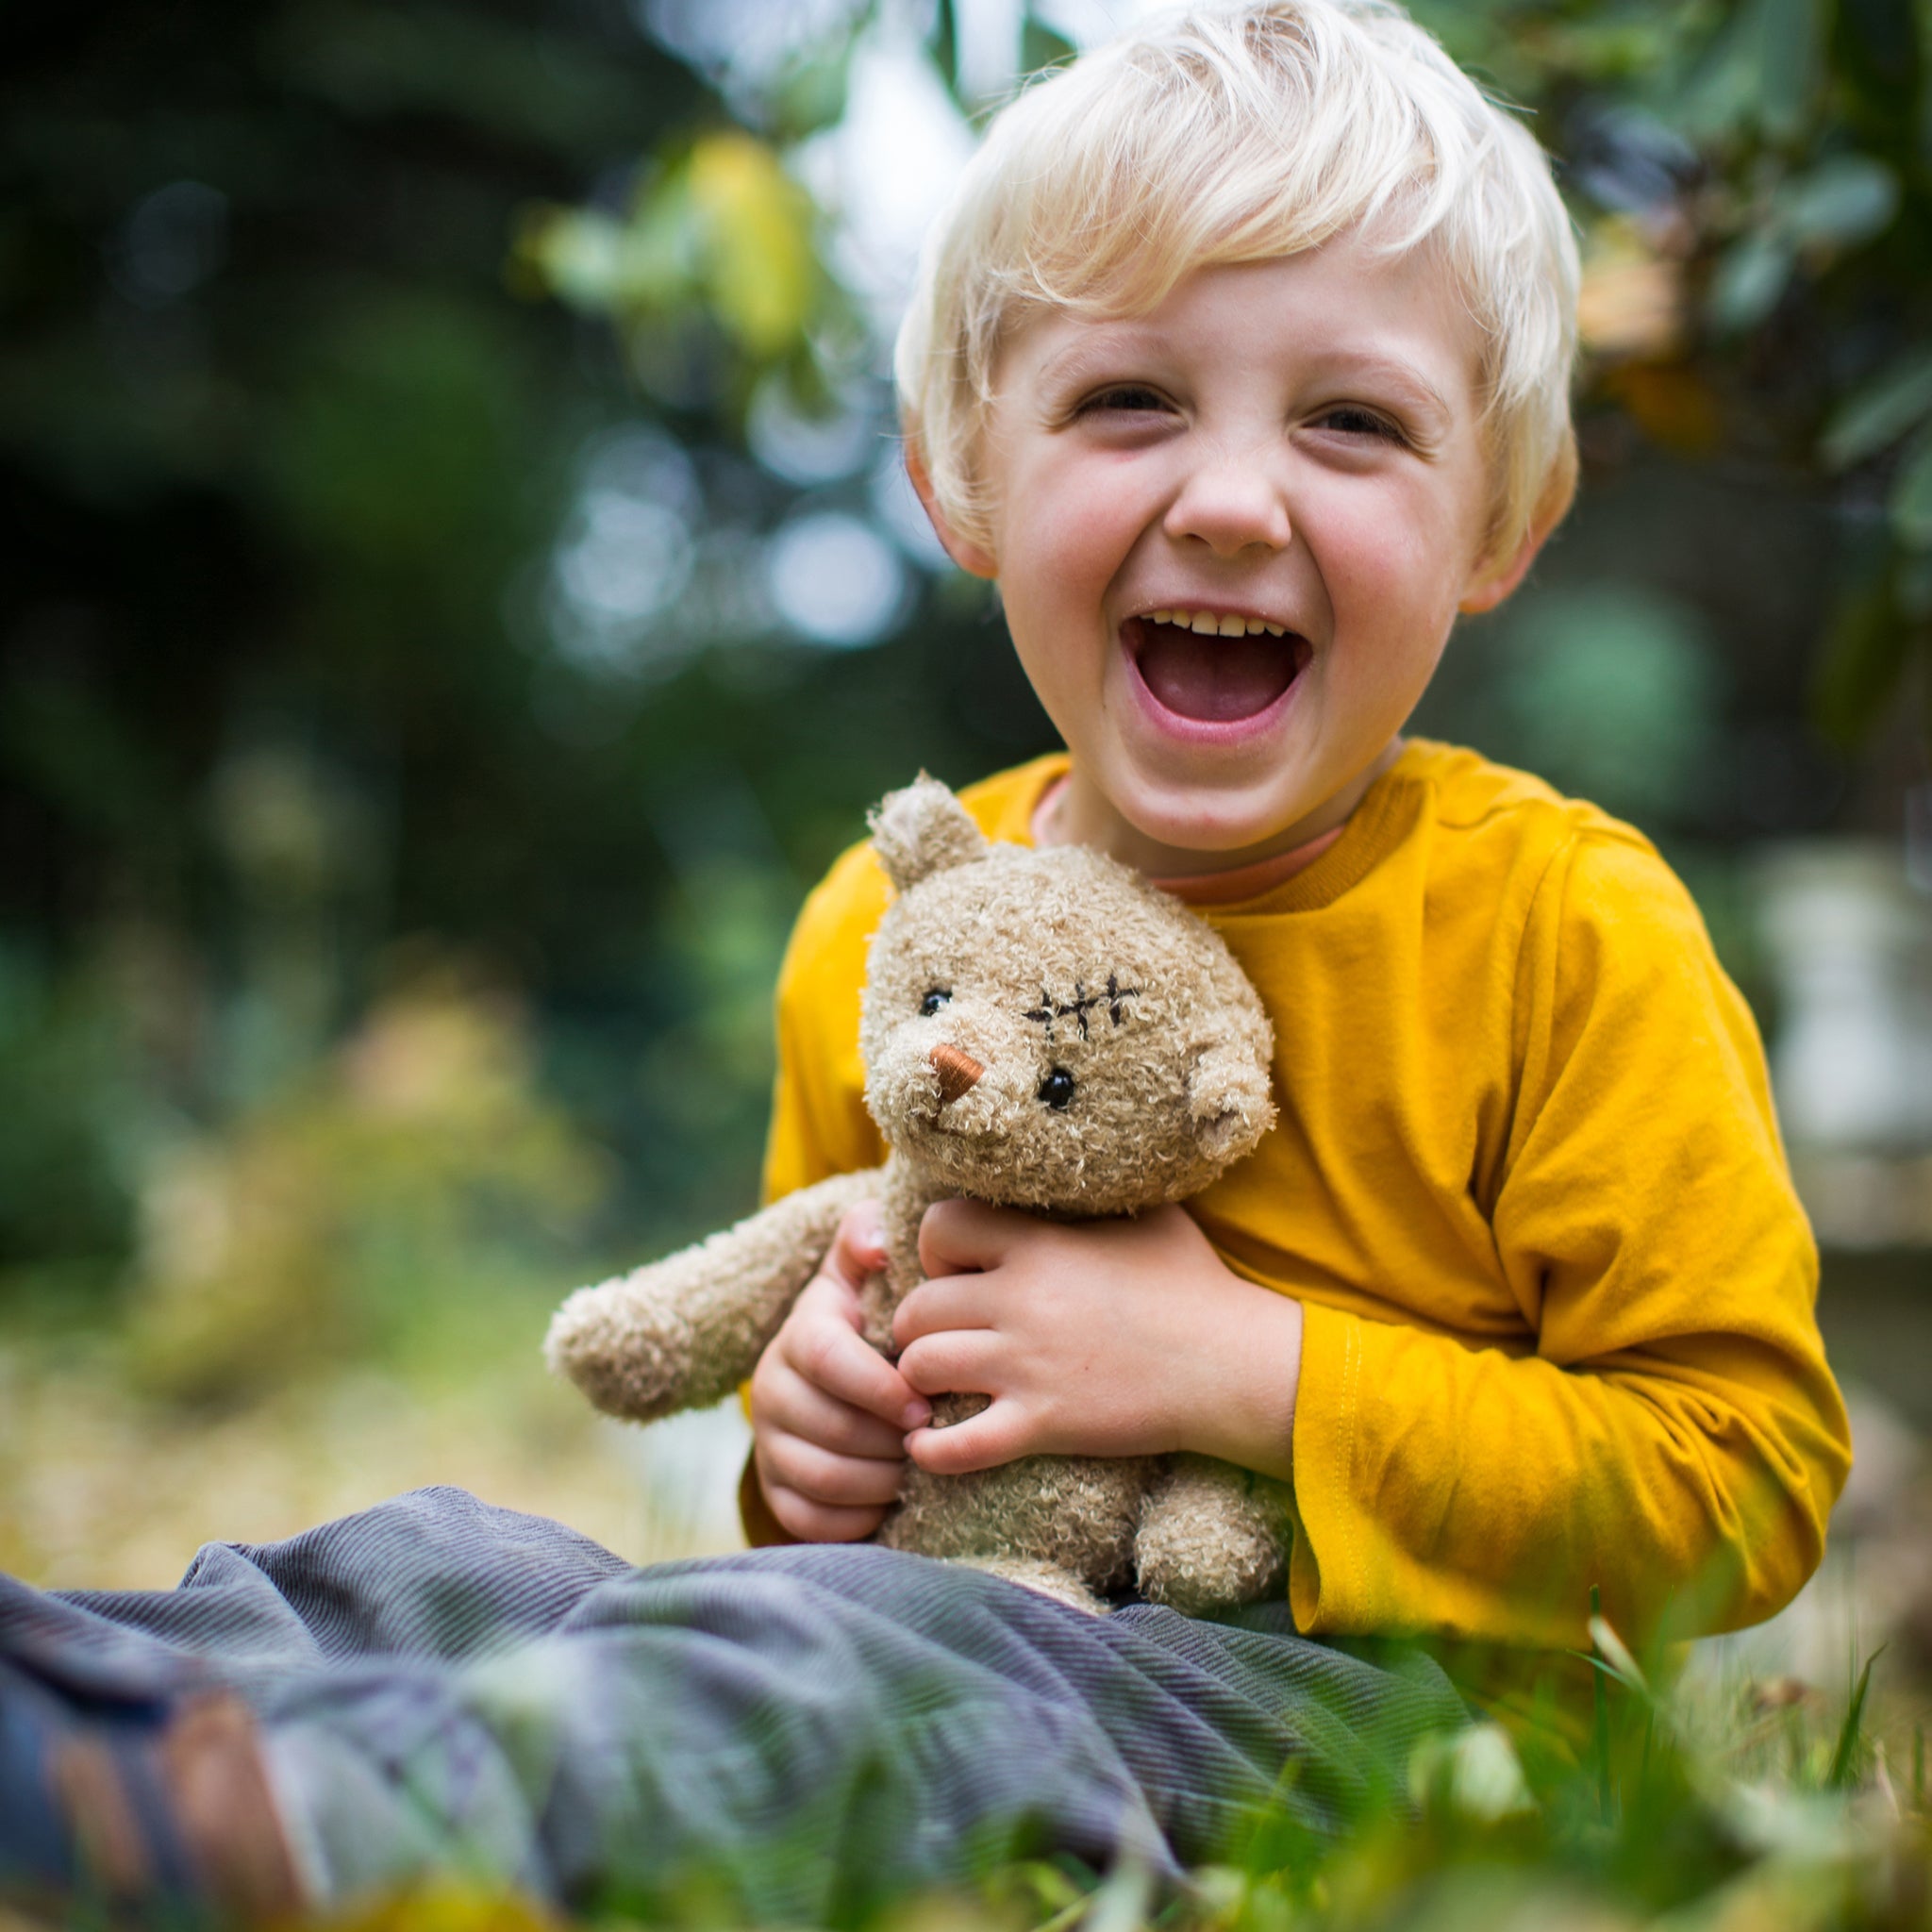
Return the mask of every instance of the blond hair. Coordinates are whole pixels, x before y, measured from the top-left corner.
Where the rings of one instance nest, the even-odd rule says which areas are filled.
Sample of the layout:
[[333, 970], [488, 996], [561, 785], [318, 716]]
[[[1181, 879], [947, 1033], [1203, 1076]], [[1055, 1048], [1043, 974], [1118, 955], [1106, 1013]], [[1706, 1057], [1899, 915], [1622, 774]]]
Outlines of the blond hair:
[[1505, 559], [1532, 527], [1556, 521], [1573, 491], [1576, 459], [1569, 407], [1578, 271], [1574, 235], [1542, 151], [1523, 125], [1483, 94], [1432, 39], [1390, 0], [1246, 0], [1246, 4], [1159, 15], [1112, 44], [1034, 80], [1000, 113], [930, 237], [896, 348], [895, 371], [906, 432], [954, 529], [983, 544], [990, 529], [976, 455], [1000, 347], [1033, 314], [1051, 308], [1108, 317], [1147, 311], [1195, 268], [1291, 256], [1356, 228], [1391, 251], [1427, 244], [1441, 251], [1479, 332], [1478, 404], [1493, 477], [1485, 553]]

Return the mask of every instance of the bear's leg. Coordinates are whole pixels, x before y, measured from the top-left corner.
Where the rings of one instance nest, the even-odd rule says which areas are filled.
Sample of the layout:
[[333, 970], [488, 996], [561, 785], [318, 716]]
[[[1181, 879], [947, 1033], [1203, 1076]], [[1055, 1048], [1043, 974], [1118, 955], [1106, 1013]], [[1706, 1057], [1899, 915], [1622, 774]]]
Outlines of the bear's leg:
[[1143, 1596], [1187, 1614], [1278, 1596], [1286, 1584], [1292, 1531], [1286, 1505], [1278, 1490], [1266, 1479], [1211, 1457], [1182, 1456], [1146, 1496], [1135, 1540], [1136, 1578]]
[[1051, 1562], [1028, 1557], [1000, 1556], [960, 1557], [949, 1559], [1014, 1583], [1079, 1610], [1095, 1615], [1105, 1615], [1111, 1607], [1072, 1573]]

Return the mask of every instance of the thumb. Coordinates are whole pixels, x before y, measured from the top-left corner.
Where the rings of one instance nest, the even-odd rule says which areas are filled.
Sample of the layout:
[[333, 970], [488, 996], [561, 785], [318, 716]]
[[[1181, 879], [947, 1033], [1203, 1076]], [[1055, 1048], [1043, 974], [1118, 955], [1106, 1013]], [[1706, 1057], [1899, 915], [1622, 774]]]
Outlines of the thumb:
[[858, 1202], [844, 1214], [819, 1272], [841, 1283], [856, 1295], [863, 1287], [868, 1276], [879, 1273], [887, 1263], [881, 1208], [876, 1199]]

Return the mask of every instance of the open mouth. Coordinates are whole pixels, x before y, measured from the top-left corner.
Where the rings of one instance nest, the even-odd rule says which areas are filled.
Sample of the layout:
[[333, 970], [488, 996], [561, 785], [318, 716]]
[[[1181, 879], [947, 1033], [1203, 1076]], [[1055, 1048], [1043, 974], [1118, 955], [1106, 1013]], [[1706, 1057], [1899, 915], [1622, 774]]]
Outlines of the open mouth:
[[1248, 620], [1179, 610], [1162, 610], [1127, 619], [1122, 626], [1123, 641], [1147, 691], [1163, 708], [1181, 717], [1206, 724], [1233, 724], [1257, 717], [1280, 699], [1310, 659], [1312, 649], [1302, 636]]

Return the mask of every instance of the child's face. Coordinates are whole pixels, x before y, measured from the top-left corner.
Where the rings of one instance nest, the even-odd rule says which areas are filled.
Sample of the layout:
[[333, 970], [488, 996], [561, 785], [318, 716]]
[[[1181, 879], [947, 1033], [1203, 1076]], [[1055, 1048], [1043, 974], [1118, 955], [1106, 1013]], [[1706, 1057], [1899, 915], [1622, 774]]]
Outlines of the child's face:
[[1491, 482], [1477, 425], [1475, 334], [1445, 273], [1424, 252], [1387, 258], [1348, 238], [1296, 257], [1194, 271], [1150, 314], [1110, 322], [1058, 313], [1029, 325], [1002, 352], [984, 448], [991, 547], [952, 542], [961, 562], [997, 579], [1022, 665], [1074, 757], [1057, 831], [1159, 872], [1186, 873], [1288, 848], [1344, 819], [1387, 757], [1434, 670], [1457, 610], [1496, 602], [1529, 560], [1486, 570], [1480, 558]]

